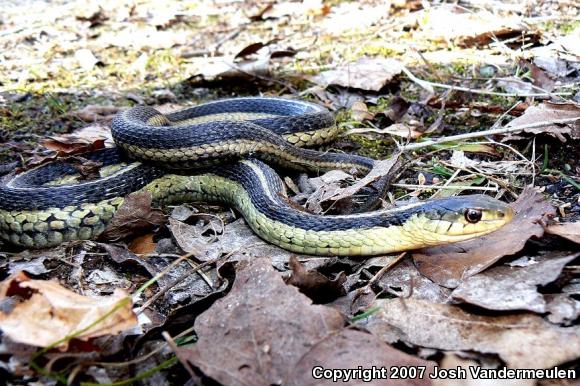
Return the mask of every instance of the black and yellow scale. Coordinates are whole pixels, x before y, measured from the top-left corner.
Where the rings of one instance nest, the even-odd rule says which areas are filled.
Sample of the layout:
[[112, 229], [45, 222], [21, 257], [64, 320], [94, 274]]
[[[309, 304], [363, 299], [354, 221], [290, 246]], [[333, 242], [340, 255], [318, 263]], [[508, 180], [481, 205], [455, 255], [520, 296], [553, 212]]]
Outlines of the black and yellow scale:
[[394, 209], [347, 215], [315, 215], [290, 205], [282, 180], [265, 162], [299, 170], [319, 170], [342, 169], [350, 172], [367, 173], [375, 166], [375, 160], [355, 155], [317, 151], [301, 148], [330, 142], [338, 132], [332, 114], [319, 105], [297, 100], [255, 97], [227, 99], [204, 104], [165, 115], [152, 108], [140, 106], [122, 112], [112, 121], [112, 134], [118, 148], [101, 150], [84, 156], [102, 163], [102, 179], [80, 182], [76, 169], [61, 159], [20, 174], [5, 177], [0, 184], [0, 238], [10, 243], [29, 248], [51, 247], [66, 241], [93, 238], [102, 232], [128, 193], [142, 189], [151, 192], [156, 205], [192, 201], [209, 201], [234, 206], [260, 237], [283, 248], [296, 252], [317, 255], [373, 255], [451, 243], [480, 236], [498, 229], [511, 220], [513, 212], [506, 204], [485, 195], [463, 196], [423, 202]]

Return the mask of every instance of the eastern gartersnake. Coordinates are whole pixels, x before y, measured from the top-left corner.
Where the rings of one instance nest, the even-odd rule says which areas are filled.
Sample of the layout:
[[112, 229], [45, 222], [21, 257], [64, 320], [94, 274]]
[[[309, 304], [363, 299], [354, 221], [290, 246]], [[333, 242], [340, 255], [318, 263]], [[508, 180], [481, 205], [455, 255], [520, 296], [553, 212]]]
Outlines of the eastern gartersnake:
[[[337, 133], [333, 118], [324, 108], [311, 103], [277, 98], [237, 98], [210, 103], [164, 115], [149, 107], [135, 107], [119, 114], [112, 122], [112, 133], [118, 147], [138, 162], [125, 163], [123, 155], [116, 149], [107, 149], [86, 155], [88, 159], [101, 162], [107, 175], [95, 181], [73, 181], [79, 174], [74, 167], [61, 160], [4, 179], [0, 185], [0, 237], [10, 243], [31, 248], [49, 247], [71, 240], [94, 238], [102, 232], [128, 193], [141, 189], [151, 192], [155, 203], [160, 205], [185, 201], [213, 201], [231, 205], [238, 209], [255, 232], [267, 241], [296, 252], [319, 255], [371, 255], [450, 243], [475, 237], [497, 230], [512, 218], [512, 210], [504, 203], [483, 195], [465, 196], [424, 202], [394, 209], [358, 214], [326, 216], [312, 214], [297, 208], [289, 203], [283, 183], [273, 170], [256, 158], [296, 169], [340, 169], [365, 173], [372, 169], [374, 160], [359, 156], [310, 150], [301, 147], [329, 142]], [[180, 170], [168, 174], [167, 168]]]

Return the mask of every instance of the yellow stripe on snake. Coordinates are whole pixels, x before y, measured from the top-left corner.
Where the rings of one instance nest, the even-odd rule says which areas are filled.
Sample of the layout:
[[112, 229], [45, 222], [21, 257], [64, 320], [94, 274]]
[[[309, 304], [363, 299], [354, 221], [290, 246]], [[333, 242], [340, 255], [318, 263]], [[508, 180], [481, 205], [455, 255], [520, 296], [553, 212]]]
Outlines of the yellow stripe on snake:
[[14, 176], [7, 176], [0, 184], [0, 238], [10, 243], [29, 248], [51, 247], [67, 241], [94, 238], [103, 231], [128, 193], [139, 190], [150, 191], [157, 206], [188, 201], [218, 202], [236, 208], [255, 232], [265, 240], [288, 250], [312, 255], [374, 255], [451, 243], [476, 237], [495, 231], [511, 220], [513, 213], [509, 206], [488, 196], [474, 195], [426, 201], [393, 209], [346, 215], [317, 215], [298, 209], [289, 202], [283, 182], [265, 162], [297, 170], [323, 170], [338, 169], [367, 174], [375, 164], [374, 160], [360, 156], [311, 150], [302, 147], [330, 142], [338, 134], [332, 115], [321, 106], [303, 101], [260, 97], [228, 99], [204, 104], [165, 115], [152, 108], [140, 106], [121, 112], [112, 122], [112, 134], [118, 148], [107, 149], [84, 155], [89, 160], [101, 162], [110, 173], [95, 181], [74, 181], [78, 174], [75, 168], [62, 159]]

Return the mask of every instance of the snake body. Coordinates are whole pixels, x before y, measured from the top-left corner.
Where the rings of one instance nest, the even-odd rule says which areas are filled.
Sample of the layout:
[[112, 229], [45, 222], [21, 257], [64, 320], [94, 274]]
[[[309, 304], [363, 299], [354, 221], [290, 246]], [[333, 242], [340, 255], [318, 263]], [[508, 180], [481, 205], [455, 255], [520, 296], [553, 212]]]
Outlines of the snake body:
[[[139, 190], [150, 191], [156, 206], [187, 201], [211, 201], [233, 206], [242, 214], [252, 229], [262, 238], [283, 248], [296, 252], [318, 255], [373, 255], [450, 243], [476, 237], [496, 230], [512, 219], [512, 211], [506, 204], [486, 196], [476, 195], [434, 200], [393, 209], [359, 214], [326, 216], [312, 214], [297, 208], [289, 202], [283, 183], [276, 173], [262, 161], [300, 170], [319, 170], [338, 169], [367, 173], [374, 165], [374, 160], [354, 155], [314, 151], [300, 147], [326, 143], [337, 134], [332, 115], [323, 108], [312, 103], [275, 98], [235, 98], [209, 103], [165, 115], [150, 107], [137, 107], [122, 112], [112, 121], [112, 133], [118, 148], [98, 151], [85, 156], [89, 159], [103, 163], [104, 177], [93, 181], [76, 181], [78, 171], [62, 159], [2, 180], [0, 187], [0, 237], [10, 243], [30, 248], [43, 248], [57, 245], [65, 241], [94, 238], [104, 230], [128, 193]], [[127, 161], [127, 155], [136, 162]]]

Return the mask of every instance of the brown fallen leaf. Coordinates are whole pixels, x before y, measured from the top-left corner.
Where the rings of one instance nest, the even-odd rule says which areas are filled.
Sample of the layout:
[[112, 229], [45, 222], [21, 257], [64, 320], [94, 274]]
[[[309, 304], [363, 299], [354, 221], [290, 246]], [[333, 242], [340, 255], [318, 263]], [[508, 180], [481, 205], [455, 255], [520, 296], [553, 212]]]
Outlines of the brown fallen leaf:
[[401, 73], [402, 69], [402, 64], [398, 61], [394, 59], [384, 58], [362, 58], [355, 62], [335, 70], [324, 71], [310, 79], [314, 83], [321, 85], [325, 87], [331, 85], [338, 85], [343, 87], [360, 89], [368, 91], [380, 91], [383, 87], [392, 82], [395, 77]]
[[375, 306], [379, 307], [379, 311], [357, 323], [389, 343], [400, 341], [413, 345], [443, 350], [464, 351], [474, 351], [484, 353], [497, 354], [511, 368], [529, 368], [544, 369], [577, 359], [580, 352], [580, 326], [565, 328], [555, 326], [545, 321], [539, 316], [532, 314], [520, 314], [496, 316], [485, 316], [470, 314], [456, 306], [432, 303], [427, 301], [415, 299], [385, 299], [376, 301]]
[[151, 193], [143, 191], [144, 192], [135, 192], [128, 195], [118, 209], [113, 217], [107, 225], [105, 230], [99, 235], [98, 240], [118, 241], [129, 237], [139, 235], [165, 223], [165, 217], [162, 211], [151, 207], [152, 201]]
[[128, 249], [132, 252], [136, 254], [146, 254], [154, 252], [157, 244], [153, 239], [154, 235], [153, 233], [149, 233], [135, 238], [129, 243]]
[[284, 379], [291, 379], [295, 366], [307, 352], [328, 335], [337, 332], [343, 328], [345, 321], [339, 312], [331, 308], [319, 305], [312, 305], [311, 300], [299, 292], [297, 288], [285, 284], [280, 276], [272, 267], [269, 259], [261, 258], [239, 263], [235, 281], [229, 294], [215, 302], [211, 308], [196, 318], [194, 326], [199, 339], [195, 345], [190, 348], [178, 348], [176, 352], [181, 361], [190, 363], [200, 370], [204, 375], [222, 384], [237, 385], [262, 385], [281, 384]]
[[249, 45], [245, 47], [237, 53], [234, 57], [234, 59], [241, 58], [245, 58], [253, 54], [255, 54], [260, 50], [268, 45], [269, 43], [256, 42]]
[[392, 155], [389, 159], [376, 161], [372, 170], [364, 177], [352, 185], [342, 189], [327, 199], [328, 200], [336, 201], [350, 197], [351, 197], [366, 186], [378, 181], [385, 181], [390, 179], [392, 175], [398, 171], [400, 164], [399, 165], [400, 152]]
[[323, 303], [327, 303], [341, 296], [345, 295], [345, 291], [343, 284], [346, 280], [346, 276], [343, 272], [337, 276], [333, 281], [325, 276], [314, 270], [309, 270], [304, 267], [295, 256], [291, 256], [289, 261], [289, 265], [292, 271], [292, 275], [285, 280], [286, 284], [292, 285], [296, 287], [304, 294], [318, 304]]
[[433, 302], [444, 303], [448, 301], [450, 291], [447, 288], [439, 286], [421, 274], [417, 269], [411, 260], [407, 258], [390, 269], [377, 281], [377, 286], [391, 294], [405, 298], [409, 297], [433, 301]]
[[[217, 240], [224, 230], [224, 224], [218, 217], [201, 214], [192, 215], [202, 217], [209, 220], [204, 223], [199, 222], [197, 225], [190, 225], [182, 221], [177, 220], [172, 216], [169, 220], [169, 228], [174, 238], [181, 249], [188, 253], [193, 253], [197, 255], [205, 254], [214, 247], [213, 242]], [[203, 235], [210, 230], [211, 236]]]
[[[137, 318], [132, 309], [132, 303], [128, 294], [123, 290], [117, 288], [112, 296], [93, 298], [79, 295], [63, 287], [55, 281], [32, 280], [22, 273], [18, 273], [8, 278], [0, 284], [0, 301], [16, 294], [25, 299], [19, 303], [8, 313], [0, 312], [0, 328], [4, 334], [14, 341], [38, 347], [46, 347], [58, 342], [76, 332], [87, 329], [75, 337], [75, 339], [87, 340], [91, 338], [118, 333], [132, 328], [137, 325]], [[69, 341], [63, 341], [57, 345], [62, 350], [66, 350]]]
[[110, 106], [92, 105], [88, 105], [83, 108], [73, 113], [73, 115], [82, 120], [86, 122], [94, 122], [99, 121], [110, 122], [116, 114], [120, 111], [120, 107]]
[[422, 249], [412, 254], [415, 263], [421, 273], [440, 285], [450, 288], [456, 288], [461, 281], [484, 270], [504, 256], [513, 254], [521, 250], [530, 237], [541, 237], [545, 231], [542, 224], [555, 215], [555, 209], [545, 200], [543, 196], [532, 188], [526, 188], [512, 206], [516, 214], [511, 222], [497, 231], [479, 238], [443, 246]]
[[523, 132], [535, 134], [545, 133], [558, 138], [561, 142], [566, 142], [566, 137], [563, 135], [568, 135], [574, 140], [580, 139], [580, 104], [574, 103], [559, 103], [545, 102], [536, 106], [531, 106], [526, 109], [523, 115], [512, 120], [506, 127], [510, 127], [526, 125], [541, 122], [548, 122], [566, 119], [577, 119], [576, 121], [563, 124], [550, 124], [545, 126], [522, 129]]
[[329, 201], [334, 196], [340, 193], [344, 189], [341, 185], [352, 182], [353, 178], [350, 174], [340, 170], [331, 170], [318, 177], [310, 178], [307, 181], [310, 186], [308, 188], [312, 187], [315, 191], [309, 192], [310, 189], [302, 189], [306, 190], [303, 194], [307, 196], [304, 206], [307, 210], [313, 213], [320, 214], [324, 212], [322, 204]]
[[105, 139], [105, 147], [112, 147], [115, 145], [112, 136], [111, 132], [109, 127], [99, 122], [94, 123], [79, 129], [75, 130], [71, 135], [81, 138], [87, 141], [94, 141], [100, 139]]
[[580, 222], [567, 222], [563, 223], [559, 223], [551, 224], [545, 229], [546, 233], [553, 234], [567, 239], [575, 243], [580, 244]]
[[205, 248], [199, 248], [196, 258], [202, 261], [207, 261], [214, 260], [223, 255], [229, 255], [229, 261], [237, 261], [251, 259], [263, 256], [269, 256], [271, 259], [271, 264], [281, 270], [285, 270], [290, 258], [295, 255], [302, 261], [310, 259], [318, 264], [322, 264], [331, 258], [316, 257], [305, 255], [300, 255], [280, 248], [259, 238], [244, 221], [243, 219], [239, 219], [226, 226], [223, 234], [218, 237], [216, 241]]
[[[368, 383], [374, 385], [431, 385], [428, 374], [432, 373], [434, 368], [434, 362], [424, 360], [395, 349], [370, 334], [352, 329], [344, 329], [338, 333], [330, 335], [307, 352], [300, 360], [290, 375], [283, 383], [290, 385], [356, 385]], [[350, 369], [363, 368], [368, 369], [374, 367], [378, 369], [383, 368], [388, 370], [385, 378], [375, 378], [364, 381], [360, 379], [340, 380], [335, 381], [331, 380], [317, 379], [313, 378], [313, 370], [318, 367], [325, 369]], [[422, 378], [418, 372], [414, 376], [410, 373], [409, 379], [396, 379], [395, 368], [424, 369]]]
[[371, 120], [374, 118], [374, 114], [370, 112], [369, 111], [367, 106], [364, 102], [360, 101], [356, 101], [352, 104], [351, 109], [351, 115], [353, 119], [357, 122], [362, 122], [367, 120]]
[[510, 310], [527, 310], [539, 313], [547, 312], [545, 299], [537, 290], [537, 286], [544, 286], [556, 280], [566, 264], [578, 257], [580, 253], [570, 254], [553, 252], [535, 259], [525, 267], [511, 267], [507, 265], [496, 267], [465, 279], [451, 294], [452, 298], [488, 309], [501, 311]]
[[96, 139], [86, 139], [73, 135], [55, 135], [41, 141], [41, 144], [47, 149], [56, 151], [59, 156], [76, 154], [96, 151], [105, 147], [105, 139], [100, 138]]

